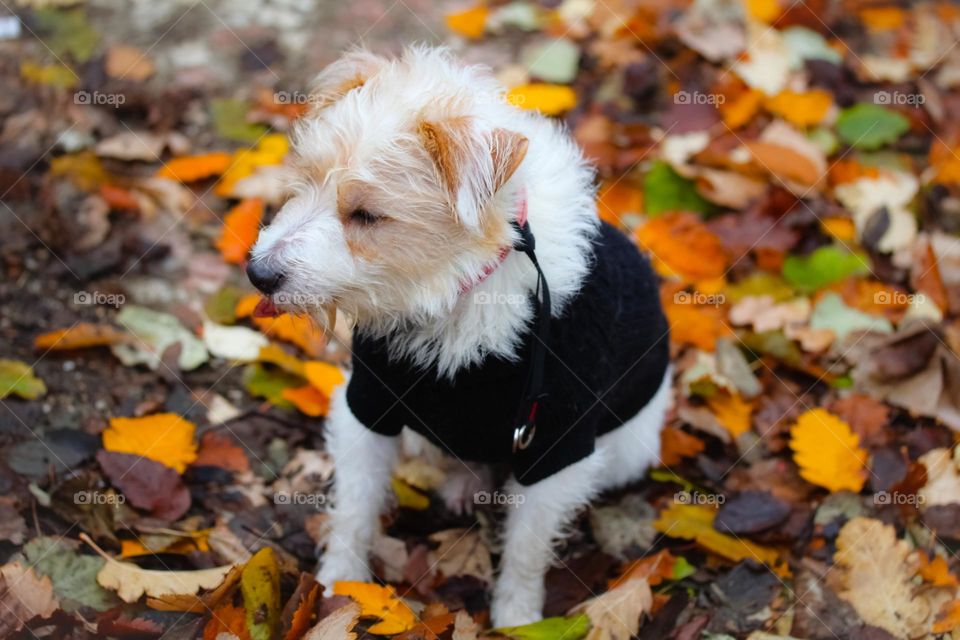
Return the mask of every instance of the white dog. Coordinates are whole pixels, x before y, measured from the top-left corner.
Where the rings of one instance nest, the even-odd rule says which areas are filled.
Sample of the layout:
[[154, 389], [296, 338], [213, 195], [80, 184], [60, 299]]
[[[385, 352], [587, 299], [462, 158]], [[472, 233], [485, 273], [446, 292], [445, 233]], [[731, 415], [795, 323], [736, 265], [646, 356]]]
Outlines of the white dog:
[[293, 195], [256, 243], [247, 269], [251, 280], [267, 297], [260, 314], [289, 310], [314, 314], [337, 307], [354, 320], [354, 369], [346, 389], [334, 396], [327, 424], [327, 447], [337, 464], [331, 533], [317, 578], [329, 588], [337, 580], [369, 580], [368, 555], [387, 500], [402, 427], [417, 431], [463, 464], [443, 493], [455, 506], [466, 507], [491, 475], [481, 465], [498, 464], [512, 474], [503, 489], [508, 507], [499, 575], [493, 592], [492, 617], [495, 626], [521, 625], [540, 619], [545, 594], [544, 575], [554, 559], [552, 547], [576, 514], [597, 492], [640, 478], [658, 455], [660, 430], [670, 394], [667, 326], [660, 309], [656, 277], [631, 242], [596, 216], [593, 173], [570, 138], [549, 119], [512, 107], [486, 69], [459, 65], [446, 50], [419, 47], [392, 61], [362, 51], [348, 54], [319, 74], [310, 111], [298, 124], [294, 135], [298, 175]]

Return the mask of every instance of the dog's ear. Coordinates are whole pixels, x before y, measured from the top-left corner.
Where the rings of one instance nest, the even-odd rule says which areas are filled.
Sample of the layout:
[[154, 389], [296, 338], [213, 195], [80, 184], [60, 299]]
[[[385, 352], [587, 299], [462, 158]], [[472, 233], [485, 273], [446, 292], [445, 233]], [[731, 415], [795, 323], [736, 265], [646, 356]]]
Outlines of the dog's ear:
[[433, 121], [421, 121], [418, 126], [418, 132], [425, 147], [435, 164], [439, 175], [448, 192], [451, 204], [462, 223], [469, 228], [476, 229], [480, 227], [480, 215], [492, 196], [510, 179], [526, 155], [528, 144], [527, 138], [518, 133], [497, 127], [489, 131], [479, 131], [473, 118], [462, 116]]
[[329, 106], [339, 100], [349, 92], [362, 86], [367, 80], [378, 72], [387, 63], [386, 59], [363, 50], [356, 50], [346, 54], [325, 68], [316, 78], [311, 86], [310, 101], [313, 110], [319, 110]]

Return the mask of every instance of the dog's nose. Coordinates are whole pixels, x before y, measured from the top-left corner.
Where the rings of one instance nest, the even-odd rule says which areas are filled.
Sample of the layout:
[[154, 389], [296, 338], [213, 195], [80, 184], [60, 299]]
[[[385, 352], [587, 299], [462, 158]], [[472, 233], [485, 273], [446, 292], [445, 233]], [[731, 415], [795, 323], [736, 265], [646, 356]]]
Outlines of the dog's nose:
[[282, 271], [272, 268], [267, 265], [262, 261], [253, 260], [247, 263], [246, 272], [251, 283], [264, 294], [269, 295], [275, 292], [283, 281], [284, 275]]

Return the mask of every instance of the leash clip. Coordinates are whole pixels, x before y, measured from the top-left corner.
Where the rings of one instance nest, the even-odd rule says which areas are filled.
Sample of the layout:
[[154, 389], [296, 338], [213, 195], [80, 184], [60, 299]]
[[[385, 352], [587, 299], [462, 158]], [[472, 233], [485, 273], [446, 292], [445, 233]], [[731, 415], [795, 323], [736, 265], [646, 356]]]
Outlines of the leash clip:
[[532, 442], [536, 431], [536, 425], [527, 422], [515, 428], [513, 436], [513, 453], [527, 449]]

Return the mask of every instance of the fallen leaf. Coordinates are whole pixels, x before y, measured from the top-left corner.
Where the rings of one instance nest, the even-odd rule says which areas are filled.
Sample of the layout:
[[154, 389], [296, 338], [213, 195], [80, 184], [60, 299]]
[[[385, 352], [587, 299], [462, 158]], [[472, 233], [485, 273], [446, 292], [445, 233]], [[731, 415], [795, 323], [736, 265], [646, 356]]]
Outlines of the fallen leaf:
[[548, 618], [523, 626], [494, 629], [495, 633], [507, 636], [515, 640], [554, 640], [562, 638], [564, 640], [579, 640], [585, 637], [591, 627], [590, 618], [585, 614], [568, 617], [556, 617]]
[[727, 264], [727, 257], [719, 239], [706, 228], [695, 214], [680, 212], [665, 214], [647, 222], [637, 230], [637, 240], [642, 247], [650, 252], [655, 266], [661, 274], [677, 276], [687, 283], [717, 278], [723, 275]]
[[172, 159], [166, 163], [157, 173], [158, 177], [170, 179], [185, 183], [192, 182], [223, 174], [229, 167], [232, 159], [230, 154], [223, 152], [212, 152], [212, 153], [181, 157]]
[[246, 610], [241, 606], [237, 606], [227, 603], [212, 610], [211, 615], [203, 630], [203, 640], [220, 640], [225, 635], [231, 635], [242, 640], [250, 640], [250, 635], [247, 630], [246, 623]]
[[266, 546], [258, 551], [245, 565], [241, 578], [241, 589], [246, 616], [247, 626], [251, 640], [271, 640], [279, 630], [280, 618], [280, 575], [276, 557], [272, 547]]
[[478, 531], [463, 529], [450, 529], [430, 534], [429, 539], [440, 546], [430, 552], [430, 566], [448, 578], [456, 576], [472, 576], [492, 585], [493, 573], [490, 551]]
[[643, 189], [643, 196], [645, 213], [650, 216], [656, 216], [668, 212], [690, 212], [705, 213], [711, 210], [711, 204], [699, 194], [694, 181], [682, 176], [665, 161], [658, 160], [653, 163], [650, 169], [644, 176]]
[[653, 602], [653, 597], [647, 580], [643, 578], [632, 578], [605, 592], [579, 605], [572, 612], [583, 612], [589, 617], [591, 626], [586, 638], [590, 640], [625, 640], [633, 637], [638, 633], [642, 615], [650, 612]]
[[421, 493], [404, 481], [396, 477], [392, 478], [392, 488], [397, 499], [398, 504], [401, 508], [405, 508], [420, 511], [426, 510], [429, 507], [430, 501], [429, 497]]
[[105, 325], [81, 322], [67, 328], [43, 333], [35, 338], [34, 343], [35, 348], [39, 349], [59, 351], [101, 346], [108, 346], [129, 341], [130, 337], [110, 325]]
[[299, 387], [289, 387], [282, 389], [281, 396], [284, 400], [288, 401], [294, 405], [298, 410], [306, 415], [313, 417], [325, 416], [329, 409], [329, 398], [311, 384], [307, 384]]
[[834, 246], [823, 246], [806, 256], [788, 256], [783, 265], [783, 276], [791, 285], [804, 292], [813, 292], [852, 275], [869, 273], [869, 264], [865, 256]]
[[257, 198], [250, 198], [242, 201], [227, 213], [224, 218], [224, 225], [220, 236], [215, 244], [226, 262], [234, 264], [240, 264], [246, 261], [248, 253], [256, 241], [259, 231], [264, 211], [263, 202]]
[[75, 549], [76, 543], [68, 539], [40, 536], [29, 541], [22, 549], [23, 559], [20, 564], [29, 565], [38, 574], [49, 578], [63, 610], [70, 613], [85, 607], [102, 612], [117, 606], [119, 602], [113, 593], [102, 588], [97, 582], [97, 574], [105, 566], [103, 558], [95, 556], [78, 554]]
[[357, 636], [352, 630], [357, 623], [362, 614], [361, 606], [353, 601], [335, 611], [323, 619], [303, 636], [303, 640], [356, 640]]
[[576, 93], [569, 87], [561, 85], [537, 83], [513, 87], [507, 94], [507, 102], [521, 109], [537, 110], [547, 116], [558, 115], [575, 107], [577, 103]]
[[909, 122], [906, 118], [895, 111], [874, 104], [860, 103], [841, 112], [836, 124], [836, 128], [841, 141], [858, 149], [873, 150], [880, 148], [895, 141], [909, 129]]
[[750, 559], [766, 564], [779, 572], [786, 571], [776, 566], [780, 554], [773, 549], [746, 540], [735, 538], [719, 532], [712, 526], [717, 512], [709, 506], [674, 502], [661, 512], [654, 525], [657, 530], [667, 536], [693, 540], [705, 548], [729, 560], [736, 561]]
[[714, 414], [717, 420], [731, 435], [735, 439], [750, 430], [753, 404], [742, 399], [738, 393], [733, 393], [726, 391], [719, 391], [707, 398], [707, 405]]
[[11, 562], [0, 567], [0, 603], [3, 607], [4, 615], [0, 616], [0, 636], [11, 637], [29, 621], [36, 617], [43, 619], [50, 616], [61, 607], [55, 596], [50, 578], [37, 575], [32, 568], [17, 562]]
[[190, 493], [182, 481], [177, 471], [154, 460], [136, 455], [101, 450], [97, 454], [97, 460], [112, 484], [120, 490], [133, 506], [149, 511], [152, 516], [160, 520], [173, 521], [177, 520], [189, 509], [191, 502]]
[[0, 400], [12, 394], [28, 400], [36, 399], [46, 393], [46, 387], [42, 379], [36, 377], [29, 365], [20, 361], [0, 359]]
[[203, 342], [210, 354], [222, 358], [238, 362], [253, 362], [258, 360], [261, 350], [269, 345], [269, 340], [262, 334], [246, 327], [238, 326], [225, 326], [207, 320], [203, 328]]
[[661, 441], [660, 462], [666, 467], [677, 465], [685, 458], [695, 456], [702, 452], [705, 446], [702, 440], [679, 429], [667, 425], [661, 432]]
[[634, 561], [628, 565], [616, 579], [611, 581], [608, 586], [612, 589], [632, 579], [641, 578], [647, 581], [650, 586], [655, 586], [666, 580], [680, 580], [692, 574], [694, 570], [683, 557], [675, 557], [665, 548], [656, 553]]
[[105, 69], [109, 77], [119, 79], [128, 79], [135, 82], [141, 82], [152, 76], [155, 70], [154, 64], [145, 52], [136, 47], [128, 45], [115, 45], [108, 49], [105, 61]]
[[865, 468], [867, 455], [859, 446], [859, 439], [846, 423], [823, 408], [815, 408], [807, 411], [799, 417], [791, 430], [790, 446], [794, 453], [794, 460], [799, 468], [801, 477], [813, 484], [826, 488], [832, 492], [847, 490], [858, 492], [862, 489], [866, 478]]
[[127, 418], [119, 417], [110, 419], [110, 427], [103, 432], [103, 445], [105, 450], [142, 456], [160, 463], [180, 473], [196, 459], [196, 444], [194, 440], [195, 425], [174, 413], [161, 413], [137, 418]]
[[161, 367], [163, 356], [167, 349], [178, 345], [180, 350], [176, 365], [184, 371], [190, 371], [205, 363], [210, 358], [204, 343], [181, 324], [175, 316], [134, 305], [127, 304], [116, 317], [116, 321], [128, 331], [135, 339], [111, 345], [111, 351], [125, 366], [134, 366], [144, 364], [155, 371]]
[[191, 464], [195, 466], [211, 466], [218, 467], [238, 473], [244, 473], [250, 469], [250, 463], [245, 449], [237, 444], [231, 436], [215, 431], [207, 431], [202, 435], [196, 458]]
[[477, 39], [483, 36], [486, 27], [486, 23], [489, 13], [489, 8], [484, 4], [478, 4], [466, 10], [449, 14], [445, 16], [445, 23], [448, 29], [467, 38], [473, 39]]
[[823, 121], [833, 103], [833, 97], [829, 92], [821, 90], [813, 90], [805, 92], [784, 91], [774, 96], [766, 99], [764, 104], [766, 109], [798, 127], [807, 127], [819, 124]]
[[379, 622], [369, 628], [369, 632], [380, 635], [390, 635], [402, 633], [412, 628], [417, 622], [416, 615], [397, 595], [393, 587], [360, 582], [336, 582], [333, 587], [333, 594], [349, 597], [361, 606], [361, 616], [377, 618]]
[[346, 379], [341, 369], [334, 365], [320, 361], [310, 361], [305, 363], [303, 369], [304, 375], [310, 383], [315, 388], [328, 398], [331, 398], [336, 387], [344, 383]]

